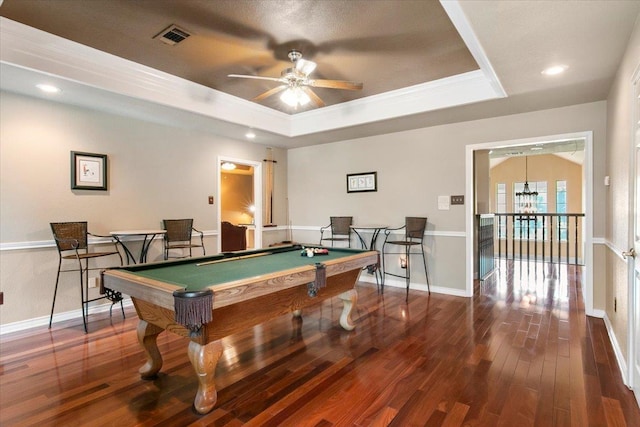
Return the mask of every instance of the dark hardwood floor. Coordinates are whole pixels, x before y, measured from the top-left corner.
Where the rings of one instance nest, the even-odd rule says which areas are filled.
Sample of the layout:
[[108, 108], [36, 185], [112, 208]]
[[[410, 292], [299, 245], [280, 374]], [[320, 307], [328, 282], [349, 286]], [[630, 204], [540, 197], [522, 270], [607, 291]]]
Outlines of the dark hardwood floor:
[[407, 305], [403, 289], [387, 288], [381, 296], [372, 284], [360, 283], [355, 332], [343, 331], [338, 324], [342, 303], [334, 297], [305, 312], [301, 323], [284, 316], [223, 340], [225, 351], [217, 368], [218, 403], [212, 412], [202, 417], [191, 408], [198, 382], [187, 356], [187, 340], [164, 332], [158, 340], [165, 364], [157, 380], [141, 380], [137, 372], [145, 359], [136, 337], [137, 317], [130, 308], [124, 321], [115, 309], [113, 320], [106, 314], [90, 315], [89, 334], [84, 335], [81, 319], [4, 336], [0, 340], [0, 426], [20, 425], [205, 426], [518, 426], [640, 426], [640, 412], [631, 392], [623, 385], [603, 321], [584, 316], [580, 269], [572, 266], [503, 264], [498, 274], [478, 287], [474, 299], [412, 292]]

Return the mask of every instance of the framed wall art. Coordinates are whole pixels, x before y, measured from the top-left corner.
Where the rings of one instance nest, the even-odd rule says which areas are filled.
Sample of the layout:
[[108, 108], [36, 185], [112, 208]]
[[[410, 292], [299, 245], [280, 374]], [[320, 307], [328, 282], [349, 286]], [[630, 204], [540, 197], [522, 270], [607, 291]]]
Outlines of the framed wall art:
[[358, 192], [368, 192], [377, 191], [377, 172], [367, 172], [365, 173], [347, 174], [347, 193]]
[[88, 190], [107, 190], [107, 155], [72, 151], [71, 154], [71, 189]]

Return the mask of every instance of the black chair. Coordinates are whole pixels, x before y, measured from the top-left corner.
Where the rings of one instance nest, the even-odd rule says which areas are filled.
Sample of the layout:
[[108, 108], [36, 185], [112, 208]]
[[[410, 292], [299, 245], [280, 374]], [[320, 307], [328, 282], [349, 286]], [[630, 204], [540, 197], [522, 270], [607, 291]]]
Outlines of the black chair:
[[[321, 235], [320, 240], [320, 245], [323, 245], [323, 241], [330, 241], [333, 248], [335, 242], [347, 242], [348, 247], [351, 247], [351, 234], [352, 216], [332, 216], [330, 219], [330, 224], [320, 228]], [[329, 232], [326, 238], [325, 236], [325, 232]]]
[[[424, 234], [426, 227], [427, 217], [406, 217], [405, 225], [397, 228], [390, 228], [385, 231], [385, 240], [382, 249], [382, 266], [383, 270], [382, 291], [384, 288], [384, 277], [388, 275], [405, 279], [406, 283], [406, 300], [408, 301], [411, 268], [410, 255], [422, 255], [429, 295], [430, 289], [429, 277], [423, 243], [424, 243]], [[388, 272], [385, 266], [385, 255], [390, 254], [399, 254], [404, 255], [406, 264], [404, 267], [407, 270], [405, 275], [396, 274]], [[393, 232], [401, 229], [405, 229], [405, 235], [403, 240], [388, 240]], [[414, 247], [418, 247], [420, 252], [410, 251]], [[399, 252], [391, 252], [395, 246]]]
[[[88, 303], [105, 298], [111, 301], [110, 314], [111, 317], [113, 305], [120, 302], [123, 318], [125, 317], [121, 293], [100, 286], [100, 297], [89, 299], [89, 293], [88, 274], [90, 270], [100, 270], [104, 268], [89, 268], [89, 260], [101, 257], [117, 255], [120, 259], [121, 267], [123, 263], [121, 255], [117, 249], [116, 242], [111, 236], [102, 236], [87, 232], [87, 222], [72, 222], [50, 223], [51, 228], [58, 251], [59, 261], [50, 319], [48, 328], [51, 328], [60, 275], [64, 272], [79, 272], [80, 278], [81, 302], [84, 329], [87, 334]], [[114, 251], [96, 252], [88, 252], [88, 235], [96, 237], [109, 238], [114, 247]], [[62, 260], [75, 260], [78, 267], [62, 269]]]
[[[172, 256], [172, 258], [185, 258], [184, 250], [188, 248], [189, 252], [188, 257], [192, 257], [192, 248], [201, 248], [203, 252], [203, 256], [206, 255], [203, 239], [203, 232], [193, 228], [193, 219], [165, 219], [163, 222], [163, 228], [167, 231], [164, 235], [164, 259], [166, 260], [170, 258], [169, 250], [180, 249], [183, 255], [179, 256]], [[199, 234], [200, 243], [192, 243], [192, 233], [195, 232]]]

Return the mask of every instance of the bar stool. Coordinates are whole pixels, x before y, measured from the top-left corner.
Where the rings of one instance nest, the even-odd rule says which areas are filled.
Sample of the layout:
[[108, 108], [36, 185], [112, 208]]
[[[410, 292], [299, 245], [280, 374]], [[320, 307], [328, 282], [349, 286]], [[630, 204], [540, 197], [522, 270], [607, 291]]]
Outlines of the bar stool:
[[[163, 228], [167, 231], [164, 235], [164, 259], [168, 260], [170, 256], [169, 252], [173, 249], [179, 249], [181, 250], [188, 249], [190, 258], [192, 255], [192, 248], [201, 248], [204, 256], [206, 255], [206, 252], [203, 240], [203, 232], [193, 228], [193, 218], [188, 218], [186, 219], [163, 219]], [[198, 233], [199, 237], [199, 243], [192, 243], [192, 233], [194, 232]], [[177, 256], [177, 258], [183, 258], [186, 256]]]
[[[353, 217], [349, 216], [332, 216], [330, 219], [330, 224], [321, 228], [320, 231], [321, 232], [320, 245], [322, 245], [324, 241], [331, 241], [331, 246], [334, 247], [334, 242], [338, 241], [347, 242], [348, 247], [350, 248], [351, 238], [351, 228]], [[323, 236], [326, 231], [330, 231], [330, 235], [327, 237]]]
[[[406, 217], [405, 221], [405, 225], [397, 228], [387, 228], [385, 231], [385, 239], [382, 249], [382, 270], [383, 268], [382, 292], [384, 289], [384, 279], [386, 275], [402, 278], [406, 280], [406, 300], [408, 301], [411, 268], [410, 255], [422, 255], [429, 295], [430, 289], [429, 277], [423, 243], [424, 243], [424, 234], [426, 227], [427, 217]], [[388, 272], [385, 266], [385, 259], [387, 254], [400, 254], [405, 256], [405, 264], [406, 274], [402, 275]], [[388, 240], [393, 231], [401, 230], [405, 229], [405, 235], [403, 240]], [[420, 252], [410, 251], [414, 247], [419, 247]], [[394, 246], [397, 247], [398, 252], [391, 252]]]
[[[84, 330], [87, 334], [88, 303], [105, 298], [111, 301], [110, 316], [114, 304], [120, 302], [123, 318], [125, 317], [121, 293], [101, 286], [100, 290], [101, 296], [89, 300], [88, 279], [88, 270], [98, 270], [102, 268], [89, 268], [88, 263], [89, 259], [107, 256], [116, 255], [120, 258], [120, 265], [124, 264], [122, 257], [117, 249], [115, 240], [109, 236], [101, 236], [87, 232], [87, 221], [84, 222], [72, 222], [50, 223], [51, 228], [58, 251], [59, 259], [56, 281], [49, 324], [49, 328], [51, 328], [60, 274], [64, 272], [79, 272], [80, 278], [81, 303]], [[88, 235], [98, 237], [111, 238], [114, 247], [114, 251], [94, 252], [88, 252]], [[76, 260], [79, 268], [62, 269], [62, 260]]]

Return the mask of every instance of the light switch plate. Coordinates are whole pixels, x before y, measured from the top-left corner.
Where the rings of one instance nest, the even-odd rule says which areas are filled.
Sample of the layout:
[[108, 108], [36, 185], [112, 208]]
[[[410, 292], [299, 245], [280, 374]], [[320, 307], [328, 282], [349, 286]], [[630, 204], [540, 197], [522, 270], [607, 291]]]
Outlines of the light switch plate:
[[449, 210], [450, 203], [450, 198], [447, 196], [438, 196], [438, 209], [441, 210]]
[[464, 195], [453, 195], [449, 198], [451, 199], [450, 201], [451, 205], [464, 205]]

